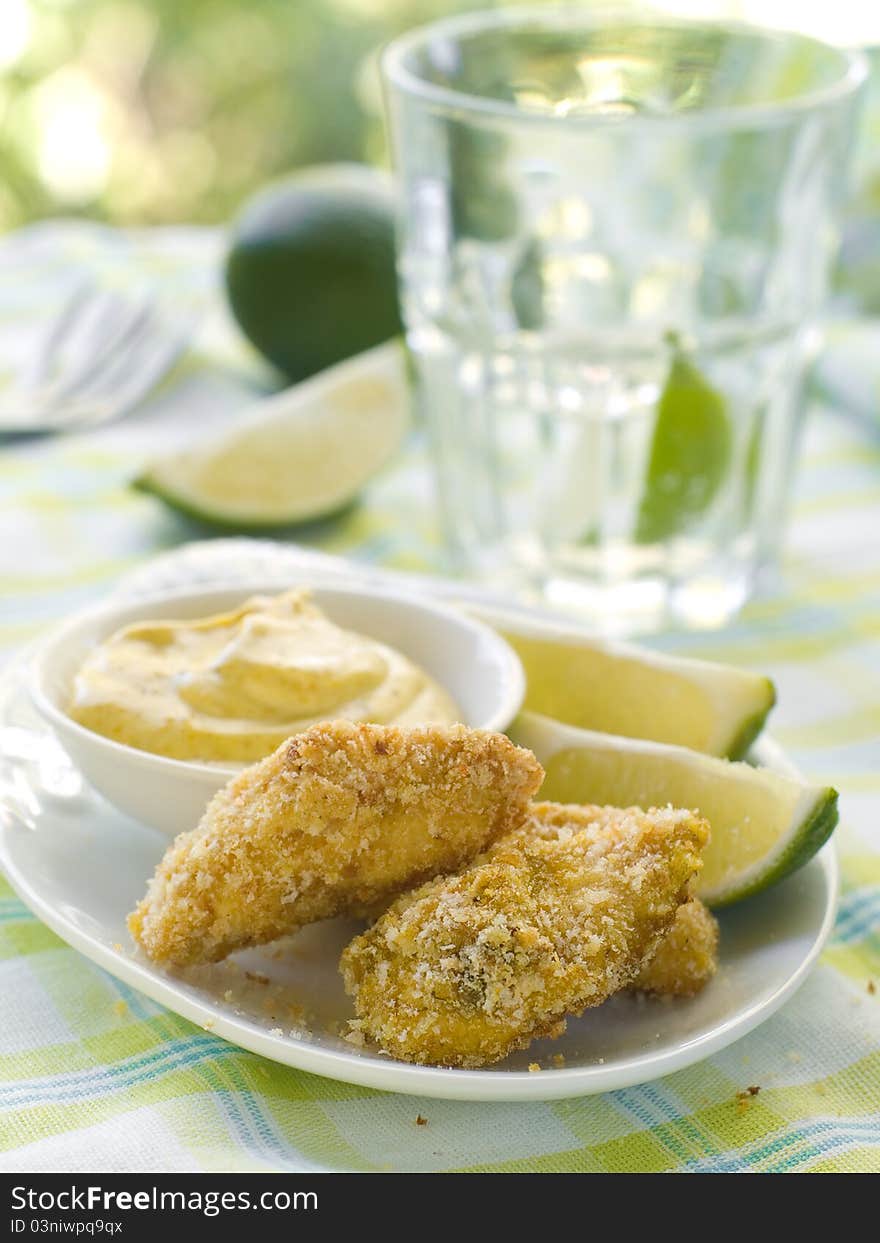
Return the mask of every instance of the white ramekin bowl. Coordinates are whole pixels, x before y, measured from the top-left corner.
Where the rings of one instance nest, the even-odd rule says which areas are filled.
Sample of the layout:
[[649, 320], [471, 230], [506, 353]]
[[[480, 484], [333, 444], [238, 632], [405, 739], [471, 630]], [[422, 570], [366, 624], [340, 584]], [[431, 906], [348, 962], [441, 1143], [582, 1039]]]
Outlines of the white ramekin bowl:
[[[243, 765], [214, 764], [165, 758], [108, 739], [73, 721], [67, 713], [74, 677], [92, 648], [126, 624], [147, 620], [199, 618], [232, 609], [253, 594], [278, 594], [279, 584], [275, 583], [171, 592], [131, 602], [112, 601], [74, 617], [51, 633], [37, 648], [29, 670], [32, 699], [87, 780], [118, 809], [171, 837], [195, 826], [209, 800]], [[486, 625], [441, 604], [403, 593], [362, 587], [313, 586], [315, 601], [334, 622], [399, 649], [444, 686], [461, 709], [463, 723], [479, 729], [504, 730], [519, 711], [526, 681], [518, 658], [502, 637]]]

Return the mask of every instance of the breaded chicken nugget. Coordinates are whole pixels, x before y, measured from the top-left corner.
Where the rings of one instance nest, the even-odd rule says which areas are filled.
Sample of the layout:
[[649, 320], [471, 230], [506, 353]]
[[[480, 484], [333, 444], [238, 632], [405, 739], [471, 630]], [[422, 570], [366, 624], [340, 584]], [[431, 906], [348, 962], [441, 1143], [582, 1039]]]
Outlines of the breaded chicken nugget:
[[583, 824], [572, 823], [571, 809], [537, 803], [527, 823], [507, 835], [456, 876], [436, 879], [397, 899], [373, 927], [354, 939], [343, 953], [340, 966], [358, 1017], [355, 1027], [394, 1057], [422, 1063], [470, 1067], [493, 1063], [538, 1037], [561, 1034], [566, 1013], [580, 1013], [631, 983], [670, 926], [701, 863], [700, 853], [709, 835], [705, 822], [686, 811], [598, 808], [584, 809]]
[[705, 986], [716, 972], [719, 933], [717, 921], [705, 905], [697, 898], [693, 898], [679, 908], [669, 931], [662, 940], [655, 954], [643, 968], [633, 985], [636, 990], [662, 995], [685, 997], [693, 996]]
[[[718, 925], [713, 915], [699, 899], [692, 898], [679, 907], [670, 928], [632, 985], [635, 990], [662, 995], [693, 996], [707, 984], [717, 970]], [[616, 808], [545, 802], [535, 802], [522, 826], [507, 837], [540, 836], [555, 838], [562, 829], [601, 834], [614, 824], [619, 814]]]
[[544, 774], [533, 754], [514, 745], [504, 735], [473, 730], [461, 725], [402, 728], [341, 722], [317, 725], [289, 739], [270, 756], [242, 772], [212, 799], [197, 829], [179, 836], [166, 852], [144, 898], [129, 919], [131, 933], [153, 960], [181, 965], [217, 961], [236, 949], [266, 943], [303, 925], [375, 902], [436, 874], [458, 868], [498, 836], [517, 826], [525, 817], [529, 802]]

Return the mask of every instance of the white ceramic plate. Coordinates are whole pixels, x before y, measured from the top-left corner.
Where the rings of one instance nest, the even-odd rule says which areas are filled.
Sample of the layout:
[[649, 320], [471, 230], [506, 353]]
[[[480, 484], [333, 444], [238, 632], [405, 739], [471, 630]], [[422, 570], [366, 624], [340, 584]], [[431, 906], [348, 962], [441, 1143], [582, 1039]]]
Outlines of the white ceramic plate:
[[[745, 1034], [774, 1012], [805, 979], [831, 929], [836, 904], [837, 868], [832, 847], [827, 847], [805, 869], [767, 893], [723, 913], [720, 974], [697, 999], [671, 1002], [619, 997], [571, 1022], [562, 1040], [541, 1042], [486, 1071], [447, 1070], [406, 1065], [348, 1043], [334, 1031], [352, 1014], [336, 968], [339, 953], [357, 925], [335, 921], [308, 928], [284, 945], [282, 954], [253, 950], [221, 965], [172, 977], [136, 955], [124, 923], [168, 842], [157, 832], [115, 810], [90, 788], [30, 704], [18, 673], [11, 671], [0, 682], [0, 865], [24, 903], [64, 940], [111, 973], [172, 1010], [243, 1048], [307, 1071], [371, 1087], [435, 1097], [476, 1100], [531, 1100], [583, 1095], [640, 1083], [694, 1063]], [[783, 763], [774, 744], [762, 743], [761, 762]], [[564, 1054], [564, 1067], [554, 1067], [553, 1055]], [[542, 1074], [527, 1071], [533, 1061], [542, 1065]]]

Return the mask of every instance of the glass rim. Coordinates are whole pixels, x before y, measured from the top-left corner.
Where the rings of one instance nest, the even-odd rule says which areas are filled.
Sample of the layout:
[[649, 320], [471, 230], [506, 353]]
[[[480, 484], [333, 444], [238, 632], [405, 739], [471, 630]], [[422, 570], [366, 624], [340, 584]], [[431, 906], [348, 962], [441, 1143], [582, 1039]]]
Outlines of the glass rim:
[[[380, 67], [387, 85], [444, 113], [473, 114], [485, 120], [586, 130], [609, 127], [754, 128], [782, 124], [801, 113], [817, 111], [851, 97], [868, 77], [867, 57], [858, 49], [840, 47], [798, 32], [739, 21], [682, 18], [658, 12], [638, 12], [610, 5], [588, 10], [572, 3], [546, 6], [524, 5], [461, 14], [426, 23], [393, 39], [381, 52]], [[817, 47], [839, 59], [840, 77], [826, 86], [809, 88], [780, 102], [735, 104], [676, 113], [623, 115], [611, 112], [560, 116], [521, 107], [514, 103], [428, 82], [406, 65], [407, 56], [438, 37], [460, 37], [484, 31], [536, 28], [550, 30], [573, 26], [589, 31], [611, 21], [636, 28], [712, 30], [748, 35], [766, 42], [786, 42]]]

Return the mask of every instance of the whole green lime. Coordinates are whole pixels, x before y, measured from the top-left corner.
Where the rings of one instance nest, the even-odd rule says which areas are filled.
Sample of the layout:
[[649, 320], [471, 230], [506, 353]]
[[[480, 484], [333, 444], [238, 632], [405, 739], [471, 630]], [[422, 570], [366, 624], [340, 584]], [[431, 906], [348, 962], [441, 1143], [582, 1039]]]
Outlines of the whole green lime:
[[302, 170], [260, 192], [245, 207], [234, 226], [226, 264], [226, 286], [232, 311], [245, 336], [294, 383], [401, 333], [396, 277], [392, 194], [386, 176], [365, 166], [340, 164]]

